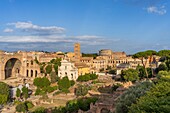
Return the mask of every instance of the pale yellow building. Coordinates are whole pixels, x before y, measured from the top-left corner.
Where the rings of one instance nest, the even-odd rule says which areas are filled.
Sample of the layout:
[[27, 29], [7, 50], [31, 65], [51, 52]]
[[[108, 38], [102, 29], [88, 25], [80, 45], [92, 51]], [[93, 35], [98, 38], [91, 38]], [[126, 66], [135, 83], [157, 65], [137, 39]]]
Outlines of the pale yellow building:
[[84, 63], [78, 62], [80, 63], [75, 63], [75, 65], [78, 69], [78, 73], [79, 77], [80, 75], [84, 75], [90, 73], [90, 69], [89, 66], [88, 66]]

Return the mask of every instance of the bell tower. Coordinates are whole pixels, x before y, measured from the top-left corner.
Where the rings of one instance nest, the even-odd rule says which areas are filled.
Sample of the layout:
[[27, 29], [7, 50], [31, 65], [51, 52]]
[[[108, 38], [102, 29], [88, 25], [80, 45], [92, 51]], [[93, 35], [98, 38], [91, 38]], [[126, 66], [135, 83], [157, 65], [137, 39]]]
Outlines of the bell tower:
[[74, 46], [74, 51], [75, 57], [75, 61], [80, 61], [81, 56], [80, 43], [75, 43]]

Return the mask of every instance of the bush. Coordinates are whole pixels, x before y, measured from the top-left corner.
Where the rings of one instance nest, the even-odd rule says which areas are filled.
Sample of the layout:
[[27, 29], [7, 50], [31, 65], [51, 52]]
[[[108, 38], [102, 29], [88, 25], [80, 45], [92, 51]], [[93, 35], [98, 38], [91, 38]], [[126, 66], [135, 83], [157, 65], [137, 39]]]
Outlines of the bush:
[[16, 107], [16, 111], [19, 112], [26, 112], [27, 110], [27, 105], [26, 107], [25, 103], [20, 103], [22, 104], [18, 104]]
[[165, 77], [165, 78], [159, 81], [158, 82], [157, 84], [148, 91], [146, 95], [145, 95], [140, 98], [139, 99], [136, 104], [134, 103], [129, 109], [129, 113], [151, 113], [149, 112], [158, 113], [169, 113], [170, 111], [170, 102], [169, 104], [170, 100], [170, 79], [169, 77]]
[[9, 100], [10, 91], [9, 87], [6, 83], [2, 82], [0, 82], [0, 104], [4, 104], [8, 102]]
[[41, 89], [39, 88], [36, 89], [35, 95], [43, 95], [47, 93], [47, 92], [50, 93], [58, 89], [58, 86], [52, 86], [54, 87], [48, 86]]
[[58, 86], [60, 90], [65, 89], [71, 88], [70, 87], [71, 85], [69, 80], [67, 76], [65, 77], [64, 77], [58, 81]]
[[27, 99], [29, 95], [28, 94], [28, 88], [24, 86], [22, 89], [22, 94], [25, 99]]
[[94, 80], [98, 78], [98, 75], [94, 74], [89, 74], [90, 78], [90, 80]]
[[95, 74], [84, 74], [86, 75], [79, 76], [77, 80], [77, 81], [81, 82], [85, 82], [91, 80], [97, 79], [99, 77]]
[[47, 113], [45, 111], [47, 110], [43, 107], [40, 107], [36, 109], [33, 113]]
[[47, 65], [45, 69], [47, 74], [50, 74], [52, 70], [52, 65], [50, 64], [51, 65]]
[[41, 88], [46, 87], [50, 85], [50, 82], [48, 78], [44, 77], [43, 78], [37, 77], [39, 78], [35, 78], [33, 84], [39, 88]]
[[16, 97], [20, 97], [21, 95], [21, 91], [18, 87], [16, 93]]
[[67, 93], [66, 94], [70, 92], [68, 89], [63, 89], [61, 90], [63, 93]]
[[26, 101], [25, 103], [28, 109], [30, 109], [34, 107], [33, 103], [29, 101]]
[[94, 104], [98, 99], [95, 97], [87, 97], [89, 98], [84, 98], [78, 99], [77, 104], [78, 104], [80, 109], [84, 111], [88, 111], [90, 108], [90, 104], [93, 103]]
[[127, 70], [123, 70], [121, 74], [122, 79], [126, 81], [129, 81], [136, 82], [134, 81], [139, 80], [138, 71], [133, 69], [129, 69]]
[[66, 105], [66, 110], [70, 112], [68, 113], [73, 112], [75, 112], [79, 110], [80, 109], [84, 111], [88, 111], [90, 108], [90, 104], [93, 103], [94, 104], [98, 99], [94, 97], [89, 97], [85, 98], [82, 98], [75, 100], [68, 101]]
[[170, 76], [170, 73], [166, 71], [159, 71], [157, 78], [158, 77], [159, 78], [163, 77]]
[[[117, 100], [116, 104], [116, 108], [115, 112], [118, 113], [127, 113], [130, 106], [137, 101], [137, 99], [145, 94], [147, 90], [148, 91], [153, 85], [153, 83], [149, 82], [143, 82], [135, 86], [133, 86], [126, 90]], [[137, 111], [136, 113], [138, 113]]]
[[88, 87], [84, 85], [79, 85], [75, 90], [75, 95], [78, 96], [85, 96], [88, 92]]
[[74, 86], [75, 85], [75, 81], [73, 80], [71, 80], [70, 83], [71, 86]]

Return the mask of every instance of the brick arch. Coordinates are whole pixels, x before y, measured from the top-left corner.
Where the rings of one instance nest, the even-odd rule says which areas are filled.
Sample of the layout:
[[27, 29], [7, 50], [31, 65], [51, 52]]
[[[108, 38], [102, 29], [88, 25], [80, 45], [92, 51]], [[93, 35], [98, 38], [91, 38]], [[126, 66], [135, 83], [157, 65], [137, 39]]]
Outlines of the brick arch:
[[20, 71], [21, 74], [22, 68], [22, 63], [23, 65], [22, 59], [22, 55], [21, 54], [17, 54], [15, 55], [2, 55], [0, 58], [0, 79], [6, 79], [6, 75], [5, 71], [7, 70], [5, 70], [6, 64], [7, 64], [9, 60], [13, 59], [17, 59], [15, 60], [20, 61], [21, 65], [20, 70], [17, 71]]
[[20, 60], [16, 58], [11, 58], [7, 60], [5, 64], [4, 62], [4, 73], [5, 79], [9, 77], [15, 77], [21, 74], [22, 63], [21, 60]]

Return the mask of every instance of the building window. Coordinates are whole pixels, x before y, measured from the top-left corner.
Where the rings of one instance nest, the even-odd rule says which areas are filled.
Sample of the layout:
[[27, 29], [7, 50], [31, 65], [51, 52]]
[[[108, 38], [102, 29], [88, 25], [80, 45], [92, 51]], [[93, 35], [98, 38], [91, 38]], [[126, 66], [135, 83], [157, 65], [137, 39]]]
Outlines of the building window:
[[28, 68], [29, 64], [27, 61], [27, 66]]
[[67, 76], [67, 72], [65, 72], [65, 76]]
[[38, 74], [36, 69], [35, 73], [35, 77], [37, 77], [37, 73]]
[[29, 75], [29, 70], [27, 70], [27, 78]]
[[73, 74], [71, 72], [71, 76], [73, 80]]
[[31, 70], [31, 77], [33, 77], [33, 70]]
[[65, 70], [67, 70], [67, 66], [65, 66]]
[[31, 65], [33, 65], [33, 61], [31, 59]]

